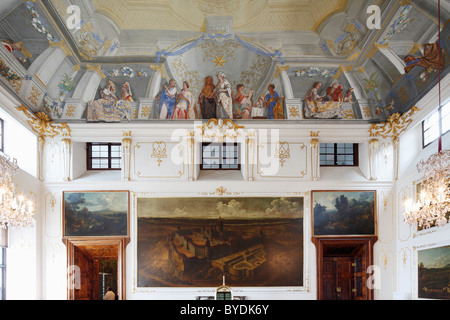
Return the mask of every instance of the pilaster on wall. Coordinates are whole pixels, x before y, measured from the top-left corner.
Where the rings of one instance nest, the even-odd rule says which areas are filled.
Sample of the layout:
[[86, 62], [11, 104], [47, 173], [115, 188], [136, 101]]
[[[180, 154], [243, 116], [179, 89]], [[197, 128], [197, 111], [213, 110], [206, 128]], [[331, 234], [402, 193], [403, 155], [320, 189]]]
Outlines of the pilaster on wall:
[[378, 161], [377, 153], [379, 149], [379, 140], [375, 138], [373, 138], [369, 140], [369, 168], [370, 180], [377, 180], [377, 167]]
[[320, 174], [320, 142], [318, 136], [319, 136], [319, 132], [311, 132], [310, 146], [311, 148], [311, 177], [313, 181], [315, 181], [319, 180]]
[[122, 180], [124, 181], [128, 181], [130, 180], [131, 160], [131, 146], [132, 142], [131, 135], [131, 131], [127, 132], [124, 132], [124, 137], [122, 140], [122, 171], [121, 169], [122, 176]]
[[63, 140], [62, 138], [63, 152], [63, 180], [66, 181], [71, 181], [71, 171], [72, 151], [72, 143], [71, 139], [65, 138]]

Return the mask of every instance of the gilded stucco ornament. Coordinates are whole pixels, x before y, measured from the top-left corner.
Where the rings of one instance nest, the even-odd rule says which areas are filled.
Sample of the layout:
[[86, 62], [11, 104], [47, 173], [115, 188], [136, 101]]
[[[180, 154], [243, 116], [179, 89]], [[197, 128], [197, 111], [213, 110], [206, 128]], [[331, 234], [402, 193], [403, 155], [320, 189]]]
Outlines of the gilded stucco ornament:
[[413, 121], [412, 117], [416, 112], [421, 110], [414, 106], [407, 112], [403, 114], [397, 113], [391, 115], [387, 122], [382, 123], [378, 124], [373, 124], [369, 132], [371, 137], [377, 137], [379, 136], [383, 138], [393, 138], [396, 142], [401, 134], [408, 128], [409, 124]]
[[42, 138], [54, 138], [58, 136], [67, 137], [71, 137], [71, 130], [66, 123], [55, 124], [46, 113], [42, 112], [38, 112], [35, 114], [30, 113], [26, 107], [23, 105], [16, 108], [19, 111], [23, 112], [27, 119], [28, 123], [34, 132]]
[[206, 124], [205, 122], [202, 126], [198, 126], [197, 129], [201, 130], [201, 135], [205, 138], [209, 139], [214, 138], [218, 138], [220, 142], [227, 138], [232, 139], [236, 139], [239, 135], [239, 131], [244, 128], [244, 126], [240, 126], [235, 123], [229, 119], [210, 119]]

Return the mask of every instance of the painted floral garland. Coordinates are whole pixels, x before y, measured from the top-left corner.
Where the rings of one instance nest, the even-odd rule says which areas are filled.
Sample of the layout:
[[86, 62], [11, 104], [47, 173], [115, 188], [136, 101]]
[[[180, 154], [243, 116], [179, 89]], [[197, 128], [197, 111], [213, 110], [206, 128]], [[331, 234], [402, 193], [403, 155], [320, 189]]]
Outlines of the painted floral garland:
[[6, 65], [2, 59], [0, 59], [0, 74], [4, 77], [9, 81], [13, 81], [21, 79], [21, 77], [16, 74], [7, 66]]

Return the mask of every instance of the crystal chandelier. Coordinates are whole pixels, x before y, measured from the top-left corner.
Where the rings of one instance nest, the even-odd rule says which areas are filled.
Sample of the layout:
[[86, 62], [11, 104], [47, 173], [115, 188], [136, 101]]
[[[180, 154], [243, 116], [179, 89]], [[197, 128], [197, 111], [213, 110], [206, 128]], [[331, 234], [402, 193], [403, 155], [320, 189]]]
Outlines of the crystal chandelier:
[[[405, 209], [404, 218], [406, 223], [417, 227], [426, 229], [435, 225], [440, 226], [446, 225], [448, 221], [447, 214], [450, 213], [449, 207], [450, 187], [450, 150], [446, 150], [442, 151], [442, 115], [441, 92], [441, 71], [439, 68], [439, 106], [438, 110], [439, 118], [439, 129], [438, 152], [429, 157], [427, 161], [420, 161], [417, 165], [418, 172], [424, 174], [424, 179], [421, 183], [421, 192], [416, 203], [410, 199], [406, 200], [404, 204]], [[438, 30], [439, 43], [441, 43], [440, 4], [440, 0], [438, 0], [438, 10], [439, 26]]]
[[450, 191], [450, 150], [444, 150], [432, 155], [427, 161], [420, 161], [417, 165], [418, 172], [424, 174], [424, 179], [421, 184], [421, 190], [419, 198], [416, 203], [411, 199], [405, 200], [405, 211], [404, 216], [405, 220], [408, 224], [417, 226], [421, 228], [429, 228], [434, 225], [443, 226], [448, 222], [447, 214], [450, 213], [449, 209]]
[[33, 206], [31, 201], [27, 202], [24, 196], [20, 195], [16, 195], [15, 185], [13, 179], [17, 173], [19, 168], [16, 159], [10, 160], [10, 158], [4, 154], [0, 152], [0, 228], [12, 228], [12, 229], [28, 227], [34, 223], [33, 214]]

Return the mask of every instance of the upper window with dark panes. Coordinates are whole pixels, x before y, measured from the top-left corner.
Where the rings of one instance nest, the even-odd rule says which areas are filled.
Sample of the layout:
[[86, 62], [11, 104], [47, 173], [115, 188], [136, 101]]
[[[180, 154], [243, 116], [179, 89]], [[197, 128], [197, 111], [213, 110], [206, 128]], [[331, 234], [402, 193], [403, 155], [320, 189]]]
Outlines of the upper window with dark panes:
[[122, 156], [121, 143], [87, 143], [87, 170], [120, 170], [121, 168]]
[[320, 143], [320, 166], [358, 166], [358, 144], [346, 143]]
[[240, 170], [240, 160], [239, 143], [203, 143], [202, 146], [202, 159], [201, 170]]

